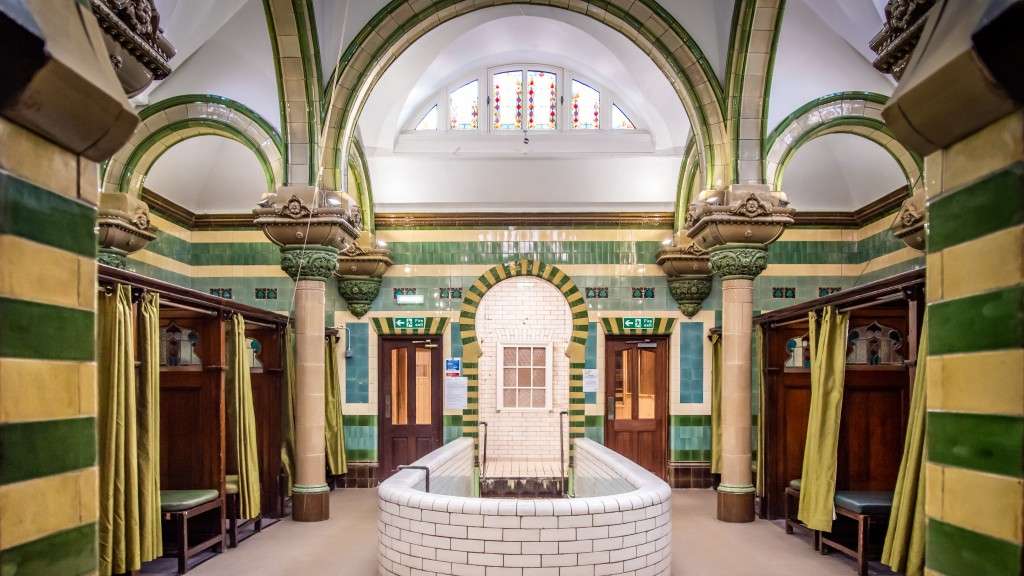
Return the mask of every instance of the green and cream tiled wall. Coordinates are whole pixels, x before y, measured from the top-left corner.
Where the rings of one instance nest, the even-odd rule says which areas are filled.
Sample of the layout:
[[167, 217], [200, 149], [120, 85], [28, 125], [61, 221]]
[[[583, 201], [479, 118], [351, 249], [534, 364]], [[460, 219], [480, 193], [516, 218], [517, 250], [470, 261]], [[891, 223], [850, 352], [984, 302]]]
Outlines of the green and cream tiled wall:
[[98, 166], [0, 117], [0, 256], [0, 529], [0, 572], [7, 574], [95, 574], [97, 555], [98, 486], [96, 432], [97, 396], [95, 350], [96, 271], [95, 267]]
[[[345, 388], [344, 419], [348, 454], [352, 461], [376, 460], [377, 337], [369, 317], [411, 315], [449, 317], [444, 343], [446, 357], [462, 354], [457, 323], [462, 294], [483, 272], [497, 264], [526, 257], [552, 263], [570, 275], [578, 287], [587, 293], [590, 312], [590, 336], [586, 350], [586, 368], [602, 371], [605, 335], [599, 320], [606, 316], [653, 315], [679, 319], [671, 340], [671, 416], [670, 448], [672, 461], [707, 461], [710, 453], [710, 349], [705, 333], [720, 321], [720, 289], [717, 282], [702, 311], [692, 319], [683, 318], [670, 296], [665, 277], [654, 261], [671, 229], [564, 229], [510, 230], [462, 229], [378, 229], [378, 238], [387, 242], [395, 264], [385, 276], [379, 296], [368, 316], [358, 320], [349, 314], [332, 281], [327, 290], [328, 325], [346, 327], [346, 353], [340, 367]], [[858, 229], [790, 229], [770, 249], [768, 269], [755, 281], [755, 310], [769, 310], [818, 297], [822, 292], [845, 288], [924, 264], [923, 255], [906, 247], [888, 231], [893, 214]], [[200, 290], [229, 290], [234, 300], [278, 311], [289, 310], [293, 284], [278, 266], [280, 252], [257, 230], [188, 230], [155, 214], [153, 221], [160, 230], [157, 240], [129, 259], [138, 272]], [[603, 440], [604, 393], [586, 397], [586, 435]], [[460, 435], [461, 414], [453, 412], [445, 414], [444, 436], [447, 441]], [[398, 305], [394, 297], [396, 290], [411, 290], [425, 296], [423, 305]]]
[[934, 576], [970, 574], [1022, 574], [1024, 532], [1024, 112], [1018, 111], [949, 147], [925, 157], [925, 184], [929, 202], [927, 294], [929, 319], [927, 379], [926, 487], [927, 543], [926, 573]]

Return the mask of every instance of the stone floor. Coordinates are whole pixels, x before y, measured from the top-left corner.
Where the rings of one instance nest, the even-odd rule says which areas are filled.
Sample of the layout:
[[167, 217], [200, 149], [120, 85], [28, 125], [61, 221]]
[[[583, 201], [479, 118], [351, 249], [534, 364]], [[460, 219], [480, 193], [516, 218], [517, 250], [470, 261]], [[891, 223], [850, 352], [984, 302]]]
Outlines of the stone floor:
[[[812, 550], [809, 537], [787, 536], [780, 524], [764, 521], [741, 525], [719, 523], [714, 520], [715, 496], [711, 490], [676, 490], [673, 499], [673, 576], [832, 576], [855, 576], [854, 564], [838, 555], [822, 556]], [[376, 516], [376, 491], [372, 489], [345, 489], [331, 494], [331, 519], [325, 523], [304, 524], [285, 520], [244, 542], [237, 548], [212, 558], [188, 573], [197, 576], [233, 576], [241, 574], [292, 575], [372, 576], [377, 573]], [[875, 563], [871, 574], [888, 574], [883, 568]]]

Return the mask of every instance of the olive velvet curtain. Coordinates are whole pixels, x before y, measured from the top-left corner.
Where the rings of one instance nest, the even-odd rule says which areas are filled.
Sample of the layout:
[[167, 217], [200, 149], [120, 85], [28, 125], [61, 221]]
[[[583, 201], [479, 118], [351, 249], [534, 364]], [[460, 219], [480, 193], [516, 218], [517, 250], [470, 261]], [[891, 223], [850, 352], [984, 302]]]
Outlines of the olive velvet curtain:
[[923, 573], [925, 556], [925, 460], [924, 447], [927, 411], [926, 404], [926, 365], [928, 342], [928, 321], [926, 313], [920, 336], [909, 417], [903, 453], [894, 494], [892, 510], [882, 556], [882, 562], [894, 570], [910, 576], [918, 576]]
[[140, 540], [141, 560], [145, 562], [163, 556], [161, 521], [160, 492], [160, 415], [159, 411], [160, 375], [160, 357], [159, 294], [146, 292], [142, 295], [139, 305], [139, 322], [138, 326], [140, 366], [137, 400], [137, 426]]
[[134, 348], [131, 291], [129, 287], [118, 284], [112, 292], [99, 295], [97, 320], [98, 422], [99, 503], [98, 538], [99, 573], [104, 576], [141, 569], [139, 506], [139, 486], [137, 454], [135, 352]]
[[281, 408], [282, 412], [282, 437], [281, 456], [282, 466], [287, 479], [287, 485], [286, 494], [290, 496], [294, 479], [295, 426], [294, 411], [294, 402], [296, 378], [295, 353], [295, 337], [293, 329], [289, 326], [286, 330], [283, 359], [285, 380], [283, 384]]
[[347, 464], [345, 452], [340, 383], [338, 372], [338, 360], [337, 353], [338, 335], [328, 335], [325, 344], [325, 414], [326, 456], [331, 475], [341, 475], [347, 473]]
[[834, 500], [836, 477], [838, 443], [845, 375], [846, 343], [850, 315], [837, 312], [833, 307], [826, 307], [818, 315], [813, 311], [809, 313], [809, 338], [811, 361], [811, 399], [802, 469], [800, 497], [798, 519], [811, 529], [830, 533], [834, 516]]
[[712, 346], [711, 387], [711, 430], [712, 434], [711, 451], [711, 474], [720, 474], [722, 462], [721, 443], [722, 439], [721, 420], [722, 368], [722, 343], [720, 334], [712, 333], [710, 339]]
[[233, 314], [229, 334], [229, 367], [227, 399], [230, 449], [234, 450], [239, 480], [239, 516], [243, 519], [254, 518], [260, 514], [260, 482], [257, 441], [250, 368], [249, 351], [246, 339], [244, 318], [239, 314]]

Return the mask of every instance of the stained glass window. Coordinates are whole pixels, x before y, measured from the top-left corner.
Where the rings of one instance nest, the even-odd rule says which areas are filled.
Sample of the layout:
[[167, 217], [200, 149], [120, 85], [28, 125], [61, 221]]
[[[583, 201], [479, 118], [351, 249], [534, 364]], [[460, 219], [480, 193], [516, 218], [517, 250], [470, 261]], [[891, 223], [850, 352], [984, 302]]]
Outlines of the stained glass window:
[[531, 346], [517, 345], [499, 345], [498, 372], [498, 409], [541, 409], [550, 408], [550, 389], [551, 385], [550, 372], [550, 345]]
[[528, 70], [527, 75], [527, 127], [531, 130], [553, 130], [557, 128], [558, 93], [557, 88], [557, 73], [534, 70]]
[[416, 126], [415, 130], [422, 131], [437, 130], [438, 108], [436, 104], [425, 114]]
[[492, 77], [493, 92], [492, 96], [493, 118], [493, 128], [504, 130], [517, 130], [522, 128], [522, 73], [519, 69], [515, 71], [495, 73]]
[[479, 106], [479, 86], [478, 81], [474, 80], [453, 91], [449, 95], [449, 130], [476, 130], [478, 126]]
[[617, 105], [613, 103], [612, 108], [612, 125], [613, 129], [619, 129], [632, 130], [636, 129], [635, 125]]
[[572, 129], [600, 129], [600, 94], [598, 90], [580, 81], [573, 80], [572, 85]]

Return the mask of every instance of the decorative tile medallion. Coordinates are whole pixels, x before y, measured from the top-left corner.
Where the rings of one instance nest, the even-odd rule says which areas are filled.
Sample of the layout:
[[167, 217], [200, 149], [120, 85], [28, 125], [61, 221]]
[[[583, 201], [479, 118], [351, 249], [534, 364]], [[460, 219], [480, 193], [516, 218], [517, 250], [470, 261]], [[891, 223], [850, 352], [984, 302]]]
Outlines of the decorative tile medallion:
[[393, 289], [393, 299], [397, 301], [398, 297], [402, 295], [413, 295], [417, 294], [417, 289], [410, 287], [398, 287]]
[[443, 299], [462, 300], [462, 287], [441, 287], [439, 290], [439, 298]]
[[839, 287], [818, 287], [818, 296], [822, 297], [838, 292], [843, 288]]
[[637, 299], [655, 299], [655, 287], [632, 287], [632, 298]]
[[609, 296], [609, 291], [608, 287], [585, 287], [585, 295], [587, 299], [607, 299]]
[[256, 300], [276, 300], [278, 297], [278, 290], [275, 288], [255, 288], [254, 290], [255, 294], [254, 295]]
[[209, 291], [211, 295], [226, 299], [233, 299], [232, 288], [211, 288]]
[[781, 299], [796, 299], [796, 287], [772, 287], [772, 298]]

